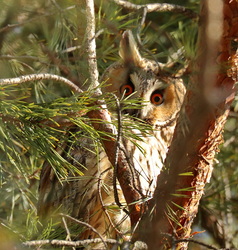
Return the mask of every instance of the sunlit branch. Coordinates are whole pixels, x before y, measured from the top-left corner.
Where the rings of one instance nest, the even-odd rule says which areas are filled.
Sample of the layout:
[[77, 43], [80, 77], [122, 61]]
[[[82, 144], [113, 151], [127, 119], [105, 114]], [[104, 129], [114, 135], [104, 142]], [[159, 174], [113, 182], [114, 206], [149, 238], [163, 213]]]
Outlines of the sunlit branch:
[[[235, 60], [237, 52], [231, 50], [231, 45], [234, 34], [233, 28], [237, 19], [237, 5], [236, 1], [224, 0], [213, 0], [209, 1], [203, 0], [201, 3], [201, 23], [199, 35], [198, 52], [198, 56], [193, 64], [194, 74], [191, 74], [188, 88], [181, 114], [179, 117], [172, 142], [165, 163], [165, 170], [159, 175], [153, 201], [151, 202], [149, 211], [140, 225], [140, 233], [141, 239], [147, 243], [150, 249], [162, 249], [161, 242], [166, 240], [164, 236], [167, 233], [174, 234], [177, 240], [183, 239], [176, 242], [176, 248], [181, 249], [187, 249], [187, 241], [182, 240], [191, 237], [191, 226], [198, 210], [199, 202], [204, 192], [205, 185], [210, 179], [213, 168], [213, 161], [219, 146], [222, 142], [222, 132], [229, 113], [230, 106], [235, 94], [234, 86], [236, 78], [237, 65]], [[234, 68], [235, 74], [230, 74], [226, 71], [231, 68]], [[229, 10], [232, 15], [224, 15], [224, 10]], [[171, 242], [167, 241], [167, 248], [171, 247]], [[151, 211], [155, 211], [152, 218]], [[186, 129], [183, 122], [186, 121]]]
[[[86, 33], [87, 45], [88, 51], [87, 49], [88, 61], [89, 73], [90, 83], [91, 83], [93, 87], [97, 87], [99, 85], [98, 78], [97, 60], [96, 55], [96, 50], [95, 31], [95, 20], [94, 1], [92, 0], [87, 0], [86, 3], [86, 16], [87, 22]], [[100, 95], [101, 91], [97, 88], [95, 95]]]
[[134, 4], [130, 2], [122, 0], [112, 0], [112, 1], [126, 9], [131, 10], [138, 10], [146, 8], [148, 13], [151, 12], [172, 12], [184, 14], [193, 18], [196, 18], [198, 15], [194, 12], [192, 10], [188, 9], [183, 6], [173, 4], [163, 3], [153, 3], [140, 5]]
[[57, 75], [46, 73], [42, 73], [40, 74], [35, 74], [25, 75], [14, 78], [10, 78], [0, 79], [0, 86], [7, 85], [17, 84], [21, 84], [27, 82], [42, 80], [51, 80], [64, 83], [65, 84], [71, 88], [74, 91], [78, 93], [82, 93], [82, 90], [76, 85], [71, 81], [63, 77]]
[[[99, 238], [94, 238], [96, 239], [91, 239], [75, 241], [59, 240], [53, 239], [55, 240], [43, 240], [27, 241], [22, 243], [23, 246], [31, 247], [36, 246], [50, 245], [53, 246], [61, 246], [61, 247], [65, 246], [70, 247], [77, 247], [85, 245], [93, 244], [102, 242], [103, 241]], [[118, 244], [118, 242], [116, 240], [112, 239], [105, 239], [104, 242], [111, 244]]]

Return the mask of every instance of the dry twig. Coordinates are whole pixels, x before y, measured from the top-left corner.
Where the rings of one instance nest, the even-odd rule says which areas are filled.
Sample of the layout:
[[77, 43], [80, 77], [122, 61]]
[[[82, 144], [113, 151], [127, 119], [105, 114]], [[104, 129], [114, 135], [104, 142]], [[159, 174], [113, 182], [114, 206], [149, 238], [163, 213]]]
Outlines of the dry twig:
[[[27, 241], [22, 243], [23, 246], [31, 247], [34, 246], [39, 246], [48, 245], [55, 246], [59, 246], [64, 247], [62, 246], [73, 247], [80, 247], [78, 246], [93, 244], [102, 242], [103, 241], [99, 238], [94, 238], [96, 239], [82, 240], [76, 241], [58, 240], [43, 240]], [[104, 242], [111, 244], [119, 244], [116, 240], [112, 239], [105, 239]]]
[[89, 224], [85, 222], [78, 220], [68, 215], [61, 213], [59, 215], [72, 221], [78, 224], [83, 225], [89, 228], [96, 234], [99, 236], [101, 242], [103, 242], [103, 243], [107, 250], [107, 245], [104, 239], [103, 240], [103, 236], [93, 227]]
[[[67, 224], [67, 223], [64, 217], [62, 217], [62, 221], [64, 225], [67, 235], [66, 240], [72, 241], [71, 238], [70, 232], [68, 227]], [[76, 248], [74, 247], [71, 248], [74, 250], [76, 250]]]
[[184, 14], [190, 17], [195, 18], [199, 16], [194, 12], [192, 10], [188, 9], [183, 6], [173, 4], [163, 3], [153, 3], [140, 5], [134, 4], [130, 2], [122, 0], [111, 0], [115, 3], [123, 7], [124, 8], [131, 10], [136, 10], [145, 9], [146, 7], [147, 12], [171, 12]]

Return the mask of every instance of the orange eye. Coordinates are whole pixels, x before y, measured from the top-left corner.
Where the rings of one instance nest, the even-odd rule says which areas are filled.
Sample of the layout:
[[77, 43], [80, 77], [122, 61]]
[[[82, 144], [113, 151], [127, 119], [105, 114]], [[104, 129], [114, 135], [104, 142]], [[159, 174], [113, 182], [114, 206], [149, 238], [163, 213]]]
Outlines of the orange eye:
[[157, 105], [155, 106], [161, 105], [164, 101], [163, 94], [161, 92], [157, 91], [156, 91], [154, 92], [153, 92], [150, 99], [152, 104]]
[[123, 92], [125, 96], [128, 96], [134, 92], [134, 86], [129, 84], [124, 84], [126, 85], [122, 85], [120, 89], [120, 90], [123, 95]]

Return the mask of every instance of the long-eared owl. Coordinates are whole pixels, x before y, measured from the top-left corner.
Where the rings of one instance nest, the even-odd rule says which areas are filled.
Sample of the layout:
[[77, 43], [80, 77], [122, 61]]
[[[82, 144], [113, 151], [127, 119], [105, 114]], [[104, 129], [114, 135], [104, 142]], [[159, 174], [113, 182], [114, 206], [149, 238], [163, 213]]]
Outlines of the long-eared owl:
[[[139, 109], [123, 109], [123, 114], [128, 121], [127, 136], [121, 135], [120, 142], [126, 153], [126, 159], [139, 178], [141, 193], [149, 199], [153, 194], [155, 188], [157, 176], [160, 174], [167, 151], [172, 139], [177, 117], [184, 97], [185, 89], [182, 80], [163, 73], [163, 64], [143, 58], [140, 54], [131, 31], [125, 31], [122, 36], [119, 50], [120, 60], [106, 69], [101, 80], [105, 86], [102, 91], [115, 93], [119, 100], [127, 97], [127, 102], [137, 99], [143, 100]], [[102, 147], [96, 145], [92, 138], [88, 136], [70, 139], [71, 144], [64, 147], [61, 153], [76, 167], [82, 172], [84, 176], [73, 176], [69, 173], [66, 179], [59, 181], [53, 169], [49, 164], [45, 164], [42, 170], [40, 179], [38, 211], [41, 217], [46, 217], [51, 210], [63, 211], [73, 217], [89, 224], [105, 238], [116, 238], [118, 233], [130, 233], [130, 221], [127, 214], [117, 206], [114, 199], [113, 180], [113, 167], [109, 161], [105, 152]], [[137, 127], [133, 126], [134, 118], [140, 119], [144, 124], [148, 124], [152, 129], [147, 133], [142, 133]], [[98, 237], [97, 233], [88, 228], [79, 233], [78, 239], [93, 238]], [[121, 203], [125, 205], [125, 200], [119, 183], [116, 184], [118, 196]], [[130, 135], [142, 135], [138, 140], [134, 136], [130, 140]], [[73, 130], [80, 133], [80, 128], [78, 127]]]

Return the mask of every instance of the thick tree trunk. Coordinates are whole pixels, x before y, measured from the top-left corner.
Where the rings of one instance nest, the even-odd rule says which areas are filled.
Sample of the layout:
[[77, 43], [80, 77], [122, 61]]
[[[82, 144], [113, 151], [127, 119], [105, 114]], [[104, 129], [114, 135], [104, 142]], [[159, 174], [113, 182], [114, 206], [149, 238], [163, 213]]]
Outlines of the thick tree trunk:
[[187, 249], [187, 243], [178, 241], [191, 237], [191, 226], [194, 218], [197, 212], [200, 199], [203, 194], [205, 185], [210, 179], [212, 171], [212, 164], [219, 145], [222, 143], [222, 134], [225, 122], [229, 111], [230, 105], [234, 97], [234, 83], [237, 78], [238, 57], [236, 53], [238, 36], [238, 28], [237, 24], [238, 16], [238, 4], [236, 0], [205, 0], [201, 2], [200, 31], [198, 49], [199, 55], [195, 63], [194, 73], [191, 77], [184, 104], [177, 126], [172, 144], [169, 151], [165, 165], [165, 171], [158, 177], [157, 188], [153, 200], [150, 204], [150, 208], [142, 220], [137, 231], [135, 238], [145, 241], [148, 245], [150, 249], [160, 249], [164, 248], [165, 244], [169, 247], [176, 244], [177, 249]]

